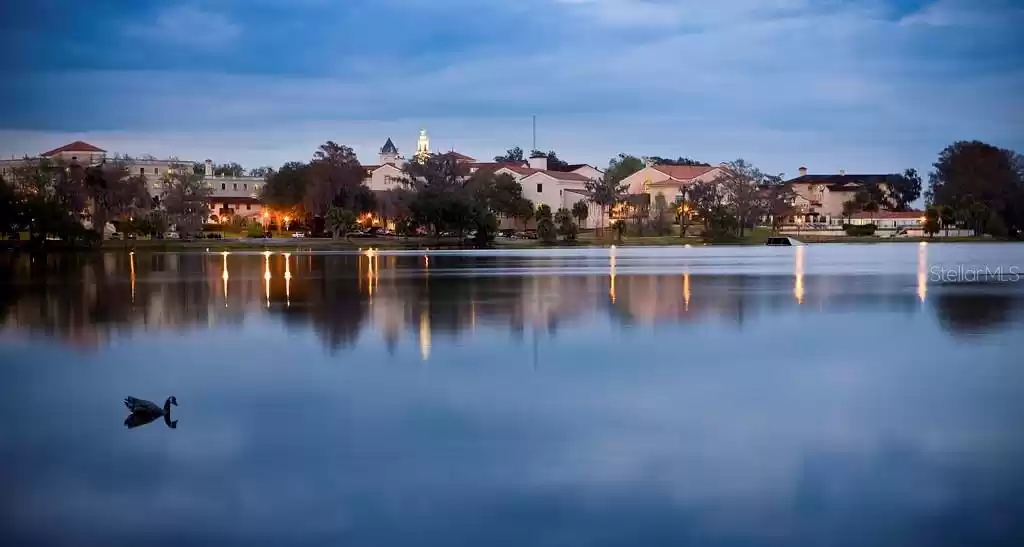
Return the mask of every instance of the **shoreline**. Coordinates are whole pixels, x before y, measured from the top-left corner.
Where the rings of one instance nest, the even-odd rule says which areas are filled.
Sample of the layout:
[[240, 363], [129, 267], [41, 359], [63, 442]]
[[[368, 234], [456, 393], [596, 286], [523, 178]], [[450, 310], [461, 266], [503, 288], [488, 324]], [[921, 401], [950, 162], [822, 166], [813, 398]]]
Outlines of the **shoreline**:
[[[338, 240], [306, 238], [302, 239], [281, 239], [268, 240], [226, 239], [197, 240], [188, 242], [161, 240], [106, 241], [96, 249], [66, 249], [70, 251], [107, 251], [122, 250], [146, 252], [209, 251], [302, 249], [307, 251], [324, 250], [357, 251], [366, 249], [395, 250], [471, 250], [477, 247], [459, 244], [456, 238], [401, 240], [386, 238], [371, 238], [348, 240]], [[653, 237], [626, 237], [622, 241], [585, 239], [574, 242], [561, 241], [547, 245], [535, 240], [498, 240], [484, 249], [493, 250], [541, 249], [550, 248], [606, 248], [614, 245], [620, 247], [708, 247], [765, 246], [764, 240], [752, 241], [745, 240], [714, 242], [695, 238]], [[806, 238], [796, 238], [805, 244], [919, 244], [924, 241], [931, 244], [954, 243], [1023, 243], [1017, 240], [972, 237], [898, 238], [849, 237], [823, 238]]]

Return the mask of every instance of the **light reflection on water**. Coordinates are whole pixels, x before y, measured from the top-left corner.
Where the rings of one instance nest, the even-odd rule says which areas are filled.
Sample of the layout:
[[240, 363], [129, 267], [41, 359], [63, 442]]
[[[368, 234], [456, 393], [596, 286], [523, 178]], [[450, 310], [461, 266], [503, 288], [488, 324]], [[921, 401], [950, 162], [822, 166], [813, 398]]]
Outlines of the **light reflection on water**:
[[[1018, 357], [1023, 349], [1024, 287], [1021, 283], [938, 284], [927, 275], [932, 265], [1021, 265], [1022, 247], [1006, 245], [893, 245], [796, 248], [569, 249], [548, 252], [260, 253], [65, 255], [0, 261], [0, 405], [3, 544], [161, 544], [588, 545], [1007, 545], [1022, 537], [1017, 517], [1024, 506], [1024, 442], [1018, 432], [1024, 413], [1024, 378]], [[177, 428], [149, 425], [127, 430], [120, 398], [129, 395], [160, 401], [175, 394]]]

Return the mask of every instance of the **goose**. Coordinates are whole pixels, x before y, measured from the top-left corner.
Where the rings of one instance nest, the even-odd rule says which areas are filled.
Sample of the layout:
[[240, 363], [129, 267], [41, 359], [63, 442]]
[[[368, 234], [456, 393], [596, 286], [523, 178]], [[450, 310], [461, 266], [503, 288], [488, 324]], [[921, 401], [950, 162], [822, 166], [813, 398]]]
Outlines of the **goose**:
[[163, 409], [151, 401], [130, 397], [126, 397], [123, 402], [131, 413], [125, 420], [125, 425], [130, 428], [136, 427], [147, 424], [162, 416], [165, 422], [168, 427], [175, 428], [177, 424], [177, 420], [171, 421], [171, 405], [177, 406], [178, 404], [175, 396], [171, 396], [166, 399]]

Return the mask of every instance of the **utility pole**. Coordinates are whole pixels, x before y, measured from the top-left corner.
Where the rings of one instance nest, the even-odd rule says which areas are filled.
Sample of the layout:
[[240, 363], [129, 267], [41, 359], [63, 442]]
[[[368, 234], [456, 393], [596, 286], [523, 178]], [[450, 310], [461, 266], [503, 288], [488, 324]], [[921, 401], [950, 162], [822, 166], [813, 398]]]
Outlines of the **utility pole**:
[[532, 150], [537, 150], [536, 133], [536, 115], [533, 115], [532, 120], [533, 118], [533, 141]]

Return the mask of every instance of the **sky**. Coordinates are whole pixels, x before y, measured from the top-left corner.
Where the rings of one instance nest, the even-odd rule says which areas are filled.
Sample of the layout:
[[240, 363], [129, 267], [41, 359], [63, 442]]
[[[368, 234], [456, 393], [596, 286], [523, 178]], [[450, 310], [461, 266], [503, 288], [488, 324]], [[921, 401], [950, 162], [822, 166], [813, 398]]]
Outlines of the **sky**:
[[239, 163], [252, 167], [309, 159], [317, 146], [328, 139], [354, 147], [363, 163], [375, 163], [378, 150], [389, 136], [406, 156], [412, 154], [419, 129], [426, 128], [436, 150], [454, 149], [485, 161], [513, 146], [532, 147], [532, 117], [537, 116], [537, 148], [555, 150], [564, 160], [604, 165], [617, 154], [685, 156], [716, 164], [742, 157], [768, 172], [794, 175], [802, 164], [814, 173], [893, 172], [912, 167], [926, 173], [940, 149], [957, 140], [977, 139], [1024, 152], [1024, 0], [512, 0], [98, 0], [91, 2], [36, 0], [0, 5], [0, 105], [0, 157], [33, 155], [79, 138], [115, 153]]

